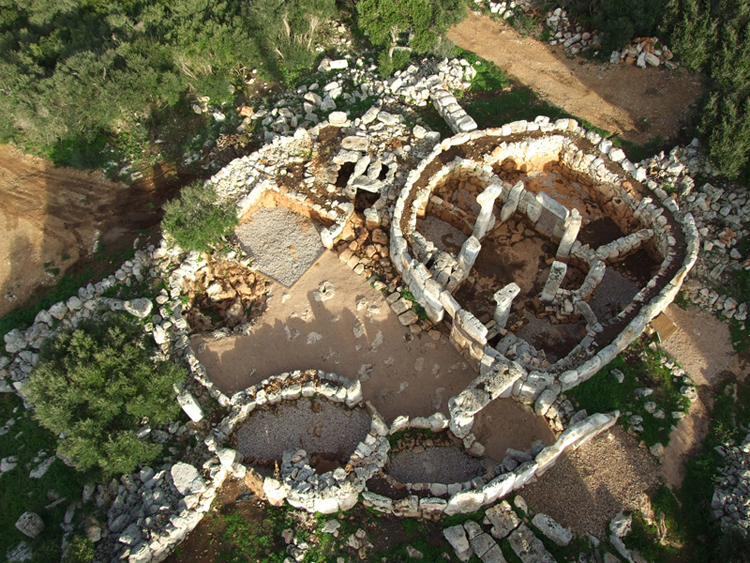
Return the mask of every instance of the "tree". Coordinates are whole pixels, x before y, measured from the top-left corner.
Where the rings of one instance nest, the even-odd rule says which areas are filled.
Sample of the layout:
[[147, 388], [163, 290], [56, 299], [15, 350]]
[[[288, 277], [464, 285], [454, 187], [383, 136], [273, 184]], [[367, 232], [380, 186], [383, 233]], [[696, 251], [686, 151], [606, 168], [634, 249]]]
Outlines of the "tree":
[[448, 27], [461, 21], [465, 15], [465, 3], [461, 0], [358, 0], [356, 7], [359, 26], [373, 44], [387, 47], [391, 58], [399, 36], [403, 33], [409, 33], [408, 46], [420, 54], [426, 53], [446, 31]]
[[185, 378], [188, 371], [169, 361], [157, 361], [152, 358], [153, 343], [149, 341], [141, 325], [126, 313], [109, 313], [102, 320], [82, 322], [75, 330], [63, 331], [43, 345], [38, 363], [29, 379], [28, 396], [35, 406], [35, 416], [42, 426], [60, 435], [58, 453], [71, 458], [76, 469], [83, 471], [97, 467], [107, 475], [131, 472], [140, 463], [149, 463], [160, 455], [163, 446], [139, 439], [135, 433], [144, 422], [153, 425], [170, 421], [180, 413], [173, 386]]

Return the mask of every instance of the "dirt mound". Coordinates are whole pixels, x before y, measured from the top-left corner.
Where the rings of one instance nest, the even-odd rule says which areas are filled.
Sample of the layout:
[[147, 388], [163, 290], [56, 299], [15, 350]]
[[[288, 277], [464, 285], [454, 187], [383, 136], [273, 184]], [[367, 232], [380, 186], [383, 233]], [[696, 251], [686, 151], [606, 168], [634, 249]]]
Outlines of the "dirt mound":
[[613, 65], [597, 63], [578, 57], [571, 58], [559, 47], [551, 47], [531, 37], [523, 37], [506, 23], [493, 21], [487, 16], [471, 13], [463, 22], [449, 31], [448, 38], [462, 48], [470, 50], [491, 61], [529, 87], [545, 100], [599, 127], [613, 132], [632, 142], [643, 143], [656, 136], [674, 139], [680, 134], [682, 123], [702, 89], [701, 77], [691, 75], [684, 71], [669, 71], [659, 68], [643, 69], [625, 64]]

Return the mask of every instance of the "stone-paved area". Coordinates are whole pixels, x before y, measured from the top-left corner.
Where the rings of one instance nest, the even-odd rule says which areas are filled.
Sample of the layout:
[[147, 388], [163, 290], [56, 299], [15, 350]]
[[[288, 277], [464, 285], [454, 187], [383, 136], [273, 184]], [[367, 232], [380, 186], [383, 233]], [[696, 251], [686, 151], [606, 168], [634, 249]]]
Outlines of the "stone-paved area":
[[264, 207], [252, 215], [251, 219], [239, 226], [235, 232], [243, 249], [253, 260], [251, 267], [287, 287], [291, 287], [315, 262], [325, 249], [322, 245], [317, 225], [310, 219], [302, 216], [284, 207]]

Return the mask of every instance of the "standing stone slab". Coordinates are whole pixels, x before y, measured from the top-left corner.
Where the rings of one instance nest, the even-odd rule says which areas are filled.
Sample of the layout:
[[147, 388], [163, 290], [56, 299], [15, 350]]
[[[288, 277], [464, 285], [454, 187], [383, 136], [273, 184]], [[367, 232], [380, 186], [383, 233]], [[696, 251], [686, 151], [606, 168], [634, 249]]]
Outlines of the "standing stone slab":
[[494, 295], [494, 299], [497, 305], [494, 315], [494, 319], [498, 328], [505, 328], [510, 313], [513, 300], [520, 292], [520, 288], [516, 283], [512, 282], [503, 288], [497, 291]]
[[522, 523], [509, 537], [508, 540], [513, 550], [523, 563], [556, 563], [555, 559], [545, 548], [541, 540], [536, 537], [526, 525]]
[[564, 278], [567, 271], [567, 264], [558, 261], [554, 261], [551, 266], [548, 277], [541, 295], [541, 300], [544, 302], [551, 302], [554, 298]]

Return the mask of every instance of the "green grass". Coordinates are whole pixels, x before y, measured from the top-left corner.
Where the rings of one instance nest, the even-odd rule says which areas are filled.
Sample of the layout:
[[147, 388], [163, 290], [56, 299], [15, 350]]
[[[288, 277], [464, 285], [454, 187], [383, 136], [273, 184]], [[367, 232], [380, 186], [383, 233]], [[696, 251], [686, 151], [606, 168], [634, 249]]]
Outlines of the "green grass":
[[[711, 519], [711, 504], [718, 468], [724, 466], [724, 458], [714, 449], [719, 445], [742, 440], [746, 434], [739, 426], [750, 424], [750, 382], [735, 384], [727, 382], [722, 390], [715, 394], [709, 433], [698, 454], [686, 463], [686, 475], [676, 498], [667, 487], [662, 486], [650, 493], [652, 507], [657, 518], [663, 512], [667, 543], [684, 546], [679, 551], [678, 560], [685, 563], [735, 562], [748, 561], [747, 542], [722, 532], [718, 524]], [[650, 561], [674, 561], [676, 547], [660, 546], [655, 529], [647, 524], [641, 516], [635, 516], [633, 524], [633, 530], [625, 540], [629, 548], [638, 550]]]
[[291, 525], [291, 521], [288, 517], [288, 510], [284, 508], [277, 508], [265, 506], [266, 517], [259, 522], [248, 520], [235, 510], [215, 517], [215, 522], [225, 525], [221, 538], [223, 543], [216, 561], [224, 563], [236, 563], [253, 561], [259, 563], [282, 563], [286, 555], [277, 543], [283, 530]]
[[417, 315], [419, 320], [423, 321], [428, 319], [428, 317], [425, 309], [416, 299], [411, 292], [404, 288], [400, 291], [403, 298], [413, 303], [412, 308]]
[[[649, 446], [660, 443], [667, 446], [674, 421], [671, 414], [675, 411], [685, 411], [690, 403], [679, 392], [680, 387], [688, 383], [681, 378], [674, 382], [671, 372], [661, 362], [662, 352], [652, 350], [647, 344], [647, 338], [636, 341], [628, 350], [618, 356], [589, 380], [568, 392], [579, 408], [585, 408], [589, 413], [619, 410], [621, 414], [619, 422], [629, 427], [629, 417], [625, 417], [622, 413], [628, 411], [643, 417], [643, 431], [637, 435]], [[650, 401], [656, 402], [657, 408], [665, 412], [667, 418], [659, 420], [647, 412], [643, 406]], [[644, 398], [636, 398], [635, 391], [646, 386], [654, 390], [653, 394]], [[618, 368], [625, 376], [622, 384], [617, 383], [612, 372]]]
[[[56, 436], [39, 426], [17, 396], [12, 394], [0, 395], [0, 422], [5, 423], [11, 418], [15, 420], [8, 433], [0, 437], [0, 458], [16, 455], [19, 459], [18, 466], [0, 478], [0, 501], [4, 509], [0, 512], [0, 556], [4, 556], [8, 549], [13, 549], [22, 541], [27, 541], [34, 553], [33, 562], [45, 563], [55, 560], [59, 561], [61, 556], [60, 546], [63, 532], [60, 527], [66, 510], [72, 502], [80, 502], [83, 485], [95, 478], [95, 473], [80, 473], [56, 459], [43, 477], [37, 480], [28, 478], [29, 472], [40, 463], [33, 461], [40, 449], [46, 452], [45, 458], [54, 455], [57, 444]], [[25, 511], [31, 511], [40, 515], [45, 525], [43, 532], [32, 541], [15, 528], [15, 522]], [[51, 510], [44, 509], [54, 501], [47, 495], [51, 490], [67, 500]], [[76, 523], [91, 506], [76, 510]]]

